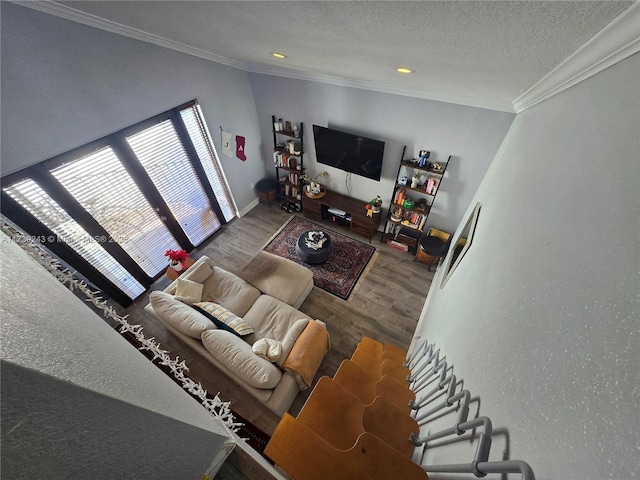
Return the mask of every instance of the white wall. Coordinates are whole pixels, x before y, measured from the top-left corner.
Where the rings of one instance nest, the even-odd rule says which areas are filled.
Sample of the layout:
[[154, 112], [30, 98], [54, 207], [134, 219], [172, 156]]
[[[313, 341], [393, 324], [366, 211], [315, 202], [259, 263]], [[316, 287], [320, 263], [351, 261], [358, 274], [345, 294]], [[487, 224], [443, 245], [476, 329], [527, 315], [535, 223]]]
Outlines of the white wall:
[[234, 443], [225, 427], [165, 374], [150, 362], [57, 280], [34, 261], [4, 234], [0, 231], [0, 257], [2, 261], [0, 317], [2, 336], [2, 478], [27, 479], [45, 476], [54, 479], [118, 478], [155, 479], [160, 471], [162, 477], [199, 480], [220, 453], [225, 458]]
[[[438, 287], [443, 268], [438, 273], [416, 334], [438, 345], [472, 394], [481, 396], [480, 412], [510, 432], [510, 457], [528, 461], [539, 479], [628, 479], [640, 477], [638, 454], [640, 419], [638, 415], [640, 372], [639, 324], [640, 218], [640, 53], [517, 116], [470, 207], [477, 201], [483, 204], [472, 247], [443, 290]], [[450, 448], [429, 453], [430, 462], [446, 463], [459, 460]], [[492, 451], [492, 459], [500, 460], [504, 437]]]
[[272, 154], [273, 147], [271, 115], [295, 122], [305, 122], [305, 167], [312, 175], [326, 170], [330, 176], [322, 178], [329, 188], [345, 194], [345, 172], [316, 162], [312, 130], [313, 124], [335, 128], [386, 141], [381, 182], [352, 175], [351, 196], [367, 201], [379, 194], [384, 199], [384, 206], [389, 206], [403, 145], [407, 145], [407, 158], [416, 157], [421, 148], [432, 151], [432, 161], [445, 161], [449, 155], [453, 156], [428, 224], [452, 232], [476, 190], [514, 118], [514, 114], [358, 89], [251, 73], [250, 77], [262, 132], [263, 152], [267, 171], [275, 177]]
[[[1, 174], [7, 174], [84, 144], [196, 98], [202, 107], [238, 207], [240, 211], [257, 198], [249, 184], [265, 177], [264, 164], [259, 147], [260, 131], [248, 76], [245, 72], [147, 43], [114, 34], [5, 2], [0, 2], [1, 16], [2, 117]], [[233, 133], [246, 136], [247, 162], [223, 156], [220, 150], [220, 126]]]

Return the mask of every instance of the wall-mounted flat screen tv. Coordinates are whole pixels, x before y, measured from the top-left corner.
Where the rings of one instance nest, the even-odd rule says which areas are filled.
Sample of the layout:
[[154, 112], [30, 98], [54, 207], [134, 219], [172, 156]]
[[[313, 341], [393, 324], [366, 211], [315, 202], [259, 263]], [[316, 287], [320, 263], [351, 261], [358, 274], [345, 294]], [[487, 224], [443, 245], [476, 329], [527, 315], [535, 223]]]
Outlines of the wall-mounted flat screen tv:
[[361, 176], [379, 181], [381, 177], [382, 163], [385, 143], [382, 141], [364, 137], [325, 127], [313, 125], [313, 129], [316, 157], [318, 162]]

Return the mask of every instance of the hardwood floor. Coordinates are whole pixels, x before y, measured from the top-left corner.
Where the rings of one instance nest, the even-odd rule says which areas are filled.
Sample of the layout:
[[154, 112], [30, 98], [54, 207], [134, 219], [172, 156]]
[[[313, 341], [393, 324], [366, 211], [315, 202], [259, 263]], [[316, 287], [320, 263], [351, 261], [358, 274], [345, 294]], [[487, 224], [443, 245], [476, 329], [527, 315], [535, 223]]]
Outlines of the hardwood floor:
[[[362, 337], [368, 336], [384, 343], [390, 342], [407, 349], [409, 345], [434, 274], [427, 271], [427, 266], [413, 261], [413, 256], [380, 243], [380, 236], [376, 234], [371, 243], [378, 251], [367, 274], [361, 278], [348, 302], [315, 287], [299, 310], [325, 322], [331, 338], [331, 349], [323, 361], [315, 381], [322, 375], [333, 376], [342, 360], [350, 357]], [[126, 310], [131, 321], [142, 325], [147, 336], [153, 336], [173, 357], [178, 356], [189, 366], [191, 378], [202, 383], [203, 387], [212, 394], [219, 392], [222, 399], [231, 402], [231, 408], [268, 434], [272, 434], [280, 418], [251, 397], [212, 365], [162, 326], [155, 318], [143, 309], [148, 302], [148, 295], [144, 295]], [[274, 203], [258, 205], [242, 218], [234, 220], [221, 231], [191, 254], [194, 259], [207, 254], [218, 266], [235, 273], [239, 272], [263, 247], [291, 215]], [[299, 394], [289, 412], [296, 416], [311, 391], [307, 390]], [[328, 223], [326, 227], [365, 242], [362, 237], [352, 236], [347, 229]], [[164, 289], [171, 281], [163, 277], [152, 286], [152, 290]]]

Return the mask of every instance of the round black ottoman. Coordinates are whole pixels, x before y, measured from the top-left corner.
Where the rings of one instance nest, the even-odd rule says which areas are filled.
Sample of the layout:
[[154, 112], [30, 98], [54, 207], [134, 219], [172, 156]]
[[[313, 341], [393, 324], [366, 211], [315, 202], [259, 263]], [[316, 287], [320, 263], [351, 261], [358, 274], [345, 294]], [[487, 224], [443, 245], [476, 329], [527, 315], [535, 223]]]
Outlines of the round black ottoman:
[[319, 230], [312, 230], [302, 233], [296, 242], [296, 253], [303, 262], [310, 264], [318, 264], [326, 261], [330, 256], [334, 248], [334, 243], [327, 232]]
[[422, 236], [419, 241], [419, 248], [423, 251], [429, 255], [436, 256], [440, 256], [445, 253], [447, 245], [443, 240], [437, 237], [433, 236]]
[[431, 267], [440, 260], [441, 257], [446, 253], [447, 247], [447, 243], [435, 236], [427, 236], [423, 235], [418, 242], [418, 248], [416, 254], [416, 259], [419, 261], [428, 265], [428, 269], [430, 272]]

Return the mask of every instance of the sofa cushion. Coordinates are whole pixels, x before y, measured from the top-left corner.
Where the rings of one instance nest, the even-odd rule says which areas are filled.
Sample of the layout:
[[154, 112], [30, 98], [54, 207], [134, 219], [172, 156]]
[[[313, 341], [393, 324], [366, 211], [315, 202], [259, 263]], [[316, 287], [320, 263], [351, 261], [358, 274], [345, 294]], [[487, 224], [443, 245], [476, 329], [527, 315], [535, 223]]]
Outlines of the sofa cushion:
[[300, 307], [313, 288], [313, 272], [309, 269], [288, 259], [261, 250], [238, 275], [244, 279], [264, 293], [280, 300], [296, 308]]
[[181, 278], [177, 278], [177, 283], [176, 292], [174, 296], [176, 299], [190, 305], [197, 302], [201, 301], [203, 289], [203, 284], [193, 281]]
[[208, 330], [216, 329], [216, 325], [210, 320], [195, 310], [190, 306], [176, 299], [170, 294], [160, 291], [155, 291], [150, 293], [150, 303], [153, 309], [154, 313], [166, 323], [188, 336], [199, 339], [203, 331]]
[[282, 351], [280, 356], [276, 363], [281, 368], [288, 357], [292, 349], [298, 338], [303, 331], [311, 320], [305, 318], [298, 320], [290, 327], [285, 336], [282, 342]]
[[201, 339], [204, 346], [213, 356], [242, 380], [254, 387], [262, 389], [270, 389], [275, 387], [282, 377], [282, 371], [273, 364], [253, 353], [251, 346], [240, 338], [229, 332], [222, 330], [209, 330], [202, 333]]
[[237, 316], [225, 308], [218, 304], [213, 302], [199, 302], [192, 304], [194, 308], [209, 318], [217, 327], [235, 334], [242, 337], [243, 336], [248, 335], [254, 332], [253, 328], [240, 317]]
[[238, 316], [243, 317], [260, 295], [260, 291], [239, 277], [218, 267], [214, 267], [211, 275], [205, 280], [202, 297], [202, 301], [209, 301], [217, 303], [221, 305]]
[[[203, 284], [212, 273], [213, 264], [209, 258], [204, 256], [199, 259], [180, 276], [179, 279], [188, 280]], [[175, 294], [177, 287], [178, 279], [174, 280], [164, 291], [168, 293]]]
[[302, 319], [310, 320], [305, 314], [281, 301], [274, 298], [268, 295], [261, 295], [255, 302], [248, 312], [243, 316], [244, 320], [253, 327], [255, 333], [253, 337], [248, 337], [246, 340], [252, 343], [261, 338], [270, 338], [284, 343], [287, 334], [296, 321]]
[[207, 257], [199, 260], [193, 265], [184, 273], [182, 277], [195, 282], [200, 283], [204, 283], [207, 278], [211, 275], [212, 271], [213, 265], [210, 259]]

